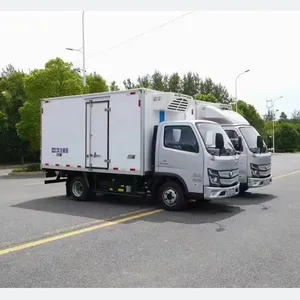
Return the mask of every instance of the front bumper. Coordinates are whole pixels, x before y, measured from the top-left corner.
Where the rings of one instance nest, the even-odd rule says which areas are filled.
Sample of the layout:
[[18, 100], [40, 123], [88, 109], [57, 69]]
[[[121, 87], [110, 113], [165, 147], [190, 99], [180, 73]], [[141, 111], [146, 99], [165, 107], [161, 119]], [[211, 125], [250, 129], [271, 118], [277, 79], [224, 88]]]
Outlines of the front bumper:
[[228, 187], [209, 187], [205, 186], [204, 189], [204, 199], [206, 200], [210, 200], [223, 198], [227, 198], [235, 196], [238, 194], [239, 194], [239, 189], [240, 183], [239, 183], [234, 186]]
[[253, 188], [262, 187], [268, 185], [272, 182], [272, 177], [270, 176], [271, 177], [263, 178], [248, 178], [248, 186], [249, 188]]

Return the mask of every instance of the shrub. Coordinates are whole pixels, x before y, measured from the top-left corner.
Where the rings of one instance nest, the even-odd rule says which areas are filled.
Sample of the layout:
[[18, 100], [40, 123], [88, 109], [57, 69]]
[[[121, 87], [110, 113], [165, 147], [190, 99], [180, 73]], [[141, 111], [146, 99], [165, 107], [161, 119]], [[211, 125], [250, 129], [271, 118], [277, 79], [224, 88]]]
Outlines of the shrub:
[[35, 164], [31, 164], [27, 165], [26, 170], [28, 172], [33, 172], [40, 171], [40, 164], [38, 163], [33, 163]]

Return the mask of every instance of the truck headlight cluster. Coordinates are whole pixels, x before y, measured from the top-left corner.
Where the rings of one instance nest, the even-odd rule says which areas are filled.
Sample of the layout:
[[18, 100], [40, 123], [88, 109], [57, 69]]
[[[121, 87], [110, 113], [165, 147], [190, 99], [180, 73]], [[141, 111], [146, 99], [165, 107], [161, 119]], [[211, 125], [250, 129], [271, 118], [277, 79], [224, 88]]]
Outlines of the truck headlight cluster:
[[250, 164], [252, 175], [255, 177], [259, 177], [260, 175], [259, 169], [258, 165], [250, 163], [252, 164]]
[[213, 169], [208, 169], [208, 173], [210, 184], [210, 185], [215, 186], [220, 186], [220, 180], [218, 171]]

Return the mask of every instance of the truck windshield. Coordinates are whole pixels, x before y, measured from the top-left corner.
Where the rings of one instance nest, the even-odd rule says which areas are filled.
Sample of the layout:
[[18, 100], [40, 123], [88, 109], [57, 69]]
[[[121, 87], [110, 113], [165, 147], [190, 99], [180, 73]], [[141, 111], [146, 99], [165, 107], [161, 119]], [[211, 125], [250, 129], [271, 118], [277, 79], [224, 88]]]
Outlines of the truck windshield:
[[260, 136], [260, 135], [255, 128], [251, 126], [246, 126], [248, 127], [241, 127], [239, 128], [241, 133], [243, 136], [250, 151], [254, 153], [266, 153], [267, 151], [267, 147], [264, 141], [264, 146], [260, 151], [257, 147], [257, 137]]
[[[200, 123], [196, 123], [197, 128], [199, 131], [202, 139], [205, 145], [208, 152], [209, 153], [213, 155], [222, 155], [220, 156], [236, 155], [236, 152], [228, 136], [221, 126], [218, 124], [208, 123], [204, 123], [198, 122]], [[216, 133], [221, 133], [223, 137], [224, 141], [224, 148], [221, 150], [221, 154], [218, 148], [217, 150], [216, 147], [215, 143]]]

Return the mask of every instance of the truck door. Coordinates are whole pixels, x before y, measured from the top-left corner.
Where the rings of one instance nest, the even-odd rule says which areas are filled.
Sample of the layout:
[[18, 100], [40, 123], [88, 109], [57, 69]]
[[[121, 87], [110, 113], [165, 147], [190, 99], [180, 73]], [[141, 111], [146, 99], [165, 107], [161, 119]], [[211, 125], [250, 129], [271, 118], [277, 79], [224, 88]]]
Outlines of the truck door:
[[109, 98], [105, 99], [102, 98], [98, 99], [94, 99], [86, 103], [86, 168], [99, 169], [108, 169], [109, 165], [108, 141], [109, 135], [109, 126], [108, 122], [109, 120], [108, 116], [109, 112]]
[[192, 127], [188, 125], [164, 125], [162, 129], [163, 133], [160, 137], [160, 143], [157, 160], [157, 172], [173, 174], [181, 177], [184, 181], [188, 188], [188, 191], [194, 193], [202, 193], [203, 191], [204, 178], [203, 174], [204, 162], [204, 156], [199, 142]]
[[[243, 183], [247, 183], [248, 178], [247, 173], [247, 153], [245, 145], [243, 138], [242, 139], [242, 150], [239, 156], [239, 172], [240, 182]], [[234, 147], [237, 144], [239, 135], [236, 130], [232, 128], [228, 129], [225, 129], [224, 127], [224, 129], [231, 141]]]

